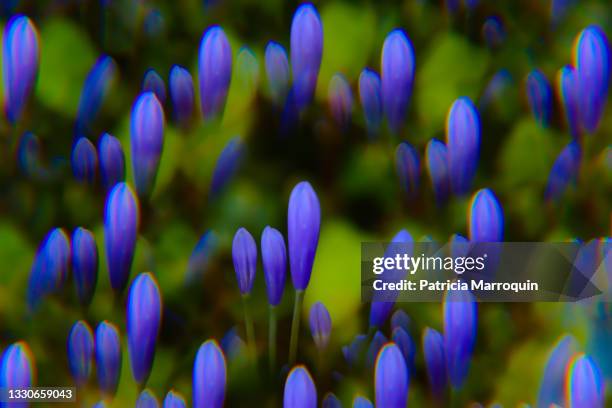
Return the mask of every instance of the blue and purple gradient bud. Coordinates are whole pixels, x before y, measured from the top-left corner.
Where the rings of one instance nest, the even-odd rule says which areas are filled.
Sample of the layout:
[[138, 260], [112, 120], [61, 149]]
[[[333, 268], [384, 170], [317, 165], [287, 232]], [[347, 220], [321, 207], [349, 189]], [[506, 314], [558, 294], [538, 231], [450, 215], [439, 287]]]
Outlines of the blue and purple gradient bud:
[[484, 188], [475, 193], [471, 201], [468, 220], [469, 228], [469, 238], [471, 242], [502, 242], [504, 234], [504, 219], [503, 210], [497, 198], [492, 190]]
[[135, 186], [137, 192], [140, 197], [146, 197], [152, 192], [157, 174], [164, 141], [164, 113], [161, 105], [156, 96], [151, 92], [144, 92], [138, 98], [132, 108], [130, 129], [131, 137], [131, 155]]
[[499, 16], [492, 15], [488, 17], [485, 21], [482, 28], [482, 35], [487, 45], [491, 49], [495, 49], [501, 46], [505, 40], [506, 36], [506, 31], [503, 22]]
[[380, 331], [376, 331], [368, 347], [366, 354], [366, 365], [369, 367], [373, 367], [379, 352], [385, 344], [389, 342], [386, 336]]
[[555, 404], [561, 406], [565, 404], [565, 378], [566, 368], [570, 362], [572, 357], [577, 353], [578, 345], [573, 336], [567, 334], [559, 339], [550, 353], [545, 367], [540, 386], [537, 403], [537, 407], [549, 407]]
[[261, 253], [268, 300], [270, 305], [275, 306], [279, 304], [282, 299], [285, 286], [287, 262], [286, 247], [282, 233], [267, 225], [261, 235]]
[[79, 227], [73, 231], [71, 242], [72, 246], [71, 256], [72, 254], [72, 270], [76, 286], [78, 299], [81, 305], [86, 306], [90, 304], [96, 288], [99, 265], [99, 258], [97, 246], [94, 236], [89, 230]]
[[451, 257], [455, 258], [468, 256], [470, 248], [470, 244], [467, 238], [459, 234], [453, 234], [449, 240], [449, 252]]
[[438, 398], [444, 395], [448, 380], [447, 376], [446, 359], [444, 349], [444, 340], [442, 335], [436, 330], [427, 327], [423, 333], [423, 351], [429, 384], [433, 395]]
[[556, 159], [550, 171], [546, 188], [544, 194], [546, 201], [556, 201], [560, 199], [570, 184], [577, 182], [578, 178], [582, 155], [581, 147], [575, 139], [565, 147], [560, 153]]
[[157, 98], [159, 102], [163, 105], [166, 100], [166, 89], [164, 81], [160, 75], [153, 69], [148, 69], [143, 78], [141, 92], [152, 92]]
[[557, 72], [557, 92], [561, 100], [564, 112], [565, 118], [571, 134], [574, 139], [579, 139], [582, 132], [582, 128], [580, 114], [579, 98], [580, 88], [579, 77], [577, 71], [570, 65], [566, 65]]
[[595, 133], [602, 118], [608, 94], [610, 74], [610, 49], [608, 40], [605, 33], [599, 26], [591, 25], [583, 30], [578, 36], [575, 42], [573, 57], [574, 65], [577, 69], [580, 85], [579, 102], [581, 121], [585, 129], [590, 133]]
[[395, 29], [388, 34], [383, 45], [381, 60], [381, 84], [383, 107], [390, 129], [395, 133], [399, 133], [401, 129], [411, 97], [415, 72], [415, 54], [413, 46], [410, 40], [402, 29]]
[[602, 408], [605, 406], [605, 381], [598, 366], [591, 357], [580, 352], [578, 355], [574, 356], [567, 369], [566, 389], [567, 391], [566, 401], [568, 408], [579, 408], [583, 407]]
[[406, 362], [409, 373], [414, 372], [416, 351], [416, 346], [413, 340], [408, 331], [400, 327], [395, 327], [392, 332], [392, 336], [391, 340], [399, 347]]
[[420, 161], [417, 150], [413, 146], [406, 142], [402, 142], [397, 147], [395, 153], [395, 168], [402, 187], [409, 197], [413, 197], [418, 193], [420, 174], [421, 170], [420, 165]]
[[232, 52], [230, 44], [225, 33], [221, 27], [217, 26], [212, 26], [207, 29], [202, 38], [199, 51], [199, 79], [201, 106], [203, 116], [205, 120], [213, 119], [221, 114], [224, 109], [231, 79], [232, 67]]
[[69, 334], [67, 344], [67, 352], [70, 371], [73, 378], [77, 386], [82, 387], [88, 382], [92, 369], [92, 363], [94, 348], [94, 341], [92, 332], [89, 326], [86, 322], [81, 320], [74, 324]]
[[411, 324], [411, 320], [407, 313], [403, 309], [398, 309], [392, 314], [391, 319], [391, 329], [393, 330], [398, 327], [402, 328], [407, 332], [409, 332], [410, 324]]
[[193, 117], [195, 102], [195, 94], [193, 80], [192, 76], [186, 68], [175, 64], [170, 70], [169, 79], [169, 92], [175, 119], [178, 124], [183, 127], [186, 127]]
[[374, 388], [375, 386], [375, 402], [377, 407], [400, 408], [405, 408], [407, 403], [408, 396], [409, 376], [406, 363], [398, 346], [393, 343], [389, 343], [382, 348], [379, 353], [376, 362]]
[[316, 302], [311, 308], [309, 318], [310, 328], [313, 339], [317, 348], [320, 350], [326, 349], [329, 343], [332, 326], [331, 317], [326, 307], [320, 302]]
[[187, 268], [186, 279], [187, 283], [193, 282], [201, 279], [208, 268], [209, 263], [217, 247], [218, 241], [215, 232], [211, 230], [207, 230], [200, 238], [193, 250], [189, 259]]
[[112, 135], [107, 133], [103, 134], [98, 143], [98, 157], [102, 182], [103, 186], [108, 190], [115, 186], [116, 184], [125, 180], [125, 155], [120, 141]]
[[284, 389], [284, 399], [283, 408], [317, 408], [317, 391], [313, 380], [309, 372], [305, 366], [300, 365], [293, 368], [287, 377]]
[[368, 336], [364, 334], [359, 334], [352, 340], [350, 344], [342, 347], [342, 352], [345, 359], [348, 365], [351, 366], [355, 365], [358, 361], [364, 349], [365, 349]]
[[467, 97], [461, 97], [454, 102], [449, 111], [446, 122], [446, 140], [449, 178], [452, 191], [456, 194], [462, 195], [468, 193], [471, 187], [476, 171], [479, 156], [481, 133], [481, 126], [478, 112], [472, 101]]
[[356, 396], [353, 401], [353, 403], [352, 407], [355, 408], [374, 408], [374, 406], [370, 400], [362, 396]]
[[101, 56], [89, 72], [84, 84], [80, 98], [78, 107], [75, 131], [76, 135], [82, 135], [93, 136], [90, 134], [90, 127], [100, 109], [106, 95], [116, 77], [117, 70], [117, 66], [114, 60], [108, 56]]
[[226, 332], [220, 342], [220, 346], [222, 350], [225, 355], [230, 361], [242, 354], [246, 351], [246, 344], [242, 338], [238, 334], [238, 330], [236, 326], [234, 326]]
[[347, 129], [350, 123], [353, 104], [353, 98], [350, 85], [346, 79], [342, 74], [336, 74], [332, 76], [329, 84], [328, 97], [329, 108], [334, 119], [338, 127], [343, 131]]
[[274, 103], [278, 106], [282, 106], [284, 103], [288, 93], [290, 77], [290, 72], [289, 63], [286, 51], [281, 44], [272, 41], [267, 44], [265, 51], [265, 68], [270, 95]]
[[78, 182], [93, 184], [95, 180], [98, 164], [97, 152], [95, 146], [85, 137], [80, 137], [74, 145], [71, 156], [71, 163], [74, 177]]
[[448, 150], [445, 144], [439, 140], [434, 138], [431, 139], [426, 148], [426, 162], [432, 186], [437, 203], [440, 204], [446, 201], [450, 193], [450, 180], [448, 158]]
[[243, 296], [250, 294], [254, 282], [257, 266], [257, 248], [255, 240], [248, 230], [244, 228], [239, 228], [234, 236], [232, 246], [232, 258], [240, 292]]
[[134, 254], [137, 237], [139, 221], [139, 210], [137, 197], [127, 183], [118, 183], [109, 193], [106, 203], [104, 223], [106, 256], [111, 286], [115, 292], [122, 292], [128, 282]]
[[122, 355], [119, 331], [115, 325], [107, 321], [103, 321], [98, 326], [95, 333], [95, 358], [97, 370], [97, 377], [100, 391], [106, 396], [112, 398], [116, 393], [120, 377], [122, 359]]
[[546, 76], [539, 69], [533, 69], [528, 75], [526, 81], [526, 92], [529, 105], [534, 118], [541, 126], [548, 127], [550, 123], [553, 106], [553, 95], [552, 88]]
[[476, 340], [477, 324], [477, 307], [475, 298], [469, 290], [449, 290], [445, 295], [443, 308], [444, 312], [444, 349], [446, 361], [446, 366], [450, 382], [453, 387], [457, 389], [461, 388], [467, 377]]
[[330, 392], [328, 392], [324, 397], [322, 403], [322, 408], [342, 408], [342, 404], [340, 400], [336, 397], [336, 395]]
[[290, 196], [288, 207], [287, 224], [288, 222], [288, 240], [290, 269], [293, 285], [296, 290], [305, 290], [309, 283], [318, 244], [319, 238], [321, 218], [321, 210], [319, 200], [315, 192], [310, 183], [306, 181], [302, 181], [295, 186]]
[[162, 315], [162, 302], [159, 287], [154, 277], [149, 273], [142, 273], [135, 278], [131, 285], [128, 298], [126, 322], [126, 326], [128, 345], [128, 351], [130, 359], [133, 377], [138, 384], [144, 386], [150, 374], [154, 359], [155, 351]]
[[298, 110], [300, 110], [310, 103], [313, 98], [315, 91], [321, 63], [323, 50], [323, 27], [317, 10], [313, 4], [306, 3], [299, 6], [293, 17], [291, 28], [290, 41], [290, 49], [291, 65], [293, 80], [293, 102]]
[[[34, 358], [27, 344], [21, 340], [11, 345], [5, 349], [0, 360], [0, 390], [29, 388], [35, 385], [35, 379], [36, 375]], [[20, 403], [16, 402], [12, 403], [0, 404], [4, 408], [26, 408], [30, 405], [26, 402]]]
[[10, 123], [14, 124], [20, 120], [24, 110], [32, 93], [37, 78], [39, 67], [39, 41], [36, 28], [30, 19], [23, 15], [16, 15], [9, 20], [5, 28], [3, 38], [3, 74], [4, 106], [7, 117]]
[[181, 394], [176, 391], [172, 390], [167, 393], [163, 403], [163, 408], [187, 408], [185, 400]]
[[218, 157], [212, 177], [210, 195], [215, 198], [231, 180], [238, 170], [242, 163], [245, 152], [245, 147], [243, 141], [238, 135], [233, 138], [231, 138]]
[[371, 137], [375, 135], [379, 132], [382, 121], [383, 110], [382, 105], [382, 85], [380, 77], [375, 71], [366, 68], [361, 73], [359, 77], [359, 95], [365, 119], [366, 126], [368, 133]]
[[193, 373], [193, 408], [222, 408], [224, 405], [227, 380], [227, 370], [225, 357], [215, 340], [208, 340], [203, 343], [198, 351], [194, 364]]
[[159, 408], [159, 402], [155, 395], [152, 391], [148, 389], [144, 389], [140, 394], [136, 403], [136, 408]]

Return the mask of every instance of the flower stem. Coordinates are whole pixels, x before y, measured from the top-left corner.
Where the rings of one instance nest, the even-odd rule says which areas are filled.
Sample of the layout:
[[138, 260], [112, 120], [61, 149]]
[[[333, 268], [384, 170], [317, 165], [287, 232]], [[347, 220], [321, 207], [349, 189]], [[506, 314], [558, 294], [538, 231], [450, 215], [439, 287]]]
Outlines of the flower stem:
[[269, 336], [268, 340], [269, 350], [269, 364], [270, 372], [274, 372], [276, 364], [276, 347], [277, 327], [276, 306], [270, 304], [269, 309]]
[[248, 303], [248, 295], [243, 295], [242, 297], [244, 309], [245, 321], [247, 340], [248, 345], [249, 353], [252, 359], [255, 359], [256, 355], [256, 350], [254, 329], [254, 325], [250, 311]]
[[302, 290], [296, 290], [295, 300], [293, 313], [293, 317], [292, 321], [290, 342], [289, 355], [289, 365], [291, 366], [295, 363], [297, 352], [300, 321], [302, 305], [303, 305], [304, 291]]

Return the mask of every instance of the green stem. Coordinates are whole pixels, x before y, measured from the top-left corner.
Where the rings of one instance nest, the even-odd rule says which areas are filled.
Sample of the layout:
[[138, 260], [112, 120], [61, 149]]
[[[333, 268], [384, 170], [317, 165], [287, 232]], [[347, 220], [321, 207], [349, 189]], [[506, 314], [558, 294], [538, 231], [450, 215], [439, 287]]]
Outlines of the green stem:
[[303, 305], [304, 291], [302, 290], [296, 290], [295, 300], [293, 313], [293, 317], [292, 321], [290, 342], [289, 355], [289, 365], [291, 366], [295, 363], [297, 352], [300, 321], [302, 305]]
[[270, 372], [274, 372], [276, 364], [276, 348], [277, 326], [276, 307], [273, 305], [269, 305], [269, 336], [268, 340], [269, 350], [269, 364]]
[[256, 355], [255, 338], [254, 330], [254, 326], [253, 322], [248, 305], [248, 301], [249, 295], [243, 295], [242, 297], [244, 309], [245, 319], [246, 332], [247, 336], [247, 342], [251, 357], [251, 358], [255, 359]]

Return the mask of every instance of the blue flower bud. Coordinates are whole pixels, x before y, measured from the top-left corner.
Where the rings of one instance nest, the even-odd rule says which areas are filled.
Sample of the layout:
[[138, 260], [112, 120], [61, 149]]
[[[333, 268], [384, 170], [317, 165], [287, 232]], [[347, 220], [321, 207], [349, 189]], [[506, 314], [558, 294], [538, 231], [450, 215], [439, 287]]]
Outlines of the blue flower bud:
[[322, 408], [342, 408], [342, 405], [340, 401], [333, 393], [329, 392], [324, 396], [322, 403]]
[[222, 190], [229, 182], [236, 173], [242, 162], [245, 149], [244, 144], [239, 136], [236, 136], [229, 141], [218, 157], [212, 177], [211, 186], [211, 194], [213, 197], [219, 194]]
[[379, 130], [382, 119], [382, 86], [380, 76], [376, 72], [366, 68], [361, 73], [359, 77], [359, 95], [365, 119], [366, 127], [370, 136], [375, 135]]
[[565, 335], [557, 341], [557, 343], [549, 354], [540, 386], [537, 407], [549, 407], [554, 404], [561, 405], [565, 404], [565, 375], [566, 369], [571, 359], [577, 353], [577, 341], [570, 335]]
[[136, 190], [139, 196], [146, 196], [150, 194], [154, 186], [163, 147], [164, 119], [164, 114], [160, 103], [156, 97], [152, 92], [145, 92], [140, 95], [134, 104], [131, 115], [131, 147], [132, 165]]
[[246, 295], [250, 293], [254, 282], [257, 265], [257, 247], [254, 239], [250, 233], [244, 228], [239, 228], [235, 234], [232, 245], [232, 255], [234, 267], [237, 278], [239, 289], [242, 295]]
[[361, 334], [356, 336], [350, 344], [342, 347], [342, 351], [343, 355], [349, 366], [353, 366], [357, 362], [365, 348], [366, 343], [368, 336], [364, 334]]
[[284, 102], [288, 92], [290, 76], [288, 59], [287, 54], [283, 46], [275, 42], [272, 41], [267, 44], [265, 51], [265, 67], [269, 91], [273, 102], [279, 106], [281, 106]]
[[100, 139], [98, 143], [98, 154], [102, 183], [107, 190], [111, 189], [116, 184], [125, 180], [125, 156], [120, 141], [112, 135], [105, 133]]
[[159, 408], [159, 403], [154, 393], [148, 389], [144, 389], [140, 394], [138, 399], [136, 403], [136, 408]]
[[186, 282], [193, 282], [202, 277], [208, 267], [210, 260], [214, 253], [217, 247], [217, 237], [214, 231], [208, 229], [200, 238], [200, 239], [194, 248], [189, 259], [186, 276]]
[[469, 216], [469, 238], [471, 242], [502, 242], [504, 233], [504, 221], [503, 210], [498, 200], [492, 190], [488, 189], [481, 189], [475, 193], [471, 201]]
[[590, 356], [581, 353], [574, 357], [567, 370], [568, 375], [567, 382], [567, 406], [571, 408], [587, 407], [598, 408], [603, 408], [605, 405], [605, 383], [599, 368]]
[[[29, 388], [35, 385], [35, 364], [33, 356], [27, 344], [22, 340], [11, 345], [5, 349], [0, 360], [0, 389], [4, 390], [11, 389], [20, 389]], [[2, 403], [0, 406], [8, 408], [26, 408], [29, 404], [25, 402], [23, 403], [13, 402], [15, 403]]]
[[408, 394], [409, 376], [404, 359], [400, 350], [397, 345], [391, 343], [384, 346], [379, 353], [377, 358], [375, 372], [375, 402], [377, 407], [400, 408], [405, 408], [407, 403]]
[[111, 397], [115, 396], [120, 377], [122, 357], [120, 338], [119, 332], [115, 325], [107, 321], [103, 321], [98, 326], [95, 333], [95, 357], [97, 369], [97, 376], [99, 388], [104, 395]]
[[99, 401], [95, 404], [94, 404], [92, 408], [106, 408], [107, 406], [105, 402], [103, 401]]
[[181, 394], [173, 390], [172, 390], [167, 393], [165, 400], [164, 398], [163, 407], [164, 408], [186, 408], [186, 404], [184, 399]]
[[23, 15], [16, 15], [9, 20], [5, 28], [3, 38], [3, 84], [5, 109], [8, 120], [13, 124], [19, 121], [34, 87], [38, 73], [39, 65], [39, 51], [38, 36], [36, 28], [30, 19]]
[[374, 407], [370, 400], [362, 396], [356, 396], [353, 401], [353, 403], [352, 407], [355, 408], [374, 408]]
[[391, 318], [391, 329], [393, 330], [399, 327], [403, 328], [407, 333], [409, 330], [411, 320], [404, 310], [398, 308], [393, 314]]
[[392, 332], [392, 336], [391, 340], [399, 347], [406, 362], [409, 373], [414, 371], [415, 358], [416, 354], [416, 346], [412, 338], [408, 332], [401, 327], [395, 327]]
[[309, 319], [310, 328], [313, 339], [317, 348], [321, 350], [325, 349], [328, 345], [332, 327], [332, 323], [330, 315], [325, 306], [321, 302], [317, 302], [311, 307]]
[[372, 367], [374, 364], [379, 352], [388, 341], [385, 335], [381, 331], [376, 331], [368, 347], [366, 355], [366, 363], [368, 367]]
[[429, 384], [433, 395], [438, 398], [442, 397], [445, 391], [447, 384], [447, 378], [446, 359], [444, 349], [444, 340], [442, 335], [436, 330], [427, 327], [423, 333], [423, 351]]
[[174, 65], [170, 71], [169, 80], [169, 88], [170, 98], [172, 103], [175, 120], [182, 126], [186, 126], [192, 118], [195, 104], [195, 94], [193, 80], [191, 75], [187, 69], [178, 65]]
[[75, 179], [81, 182], [93, 183], [95, 179], [98, 164], [97, 153], [95, 147], [86, 137], [80, 137], [74, 145], [71, 157], [72, 168]]
[[160, 75], [153, 69], [148, 69], [143, 78], [141, 90], [143, 93], [148, 92], [152, 92], [157, 98], [159, 102], [163, 105], [166, 100], [166, 90], [164, 81]]
[[328, 101], [331, 113], [338, 126], [342, 130], [346, 130], [349, 125], [352, 111], [353, 98], [350, 86], [345, 77], [341, 74], [336, 74], [332, 76], [329, 84], [328, 95]]
[[496, 72], [488, 83], [479, 100], [479, 110], [487, 109], [487, 108], [494, 103], [504, 104], [503, 96], [505, 91], [510, 88], [513, 83], [513, 77], [507, 69], [501, 69]]
[[463, 236], [459, 234], [455, 234], [449, 239], [449, 244], [450, 256], [453, 258], [463, 257], [468, 256], [470, 248], [470, 244], [468, 240]]
[[574, 140], [563, 149], [555, 161], [551, 169], [545, 191], [544, 196], [547, 201], [556, 201], [561, 198], [563, 194], [569, 185], [577, 181], [582, 155], [580, 145]]
[[94, 236], [89, 230], [80, 227], [74, 230], [72, 237], [72, 269], [76, 285], [78, 298], [80, 303], [85, 306], [90, 304], [92, 298], [96, 287], [99, 264], [99, 259], [97, 247]]
[[87, 75], [80, 98], [77, 114], [75, 134], [91, 136], [90, 133], [91, 124], [95, 118], [106, 95], [116, 76], [117, 68], [115, 61], [110, 56], [101, 56]]
[[300, 110], [308, 104], [313, 98], [315, 91], [320, 67], [322, 59], [323, 45], [323, 27], [317, 10], [313, 4], [306, 3], [299, 6], [294, 14], [291, 27], [290, 44], [291, 66], [293, 77], [293, 96], [297, 109]]
[[476, 339], [477, 323], [477, 307], [475, 298], [469, 290], [458, 290], [454, 291], [448, 291], [445, 296], [443, 308], [444, 310], [444, 349], [448, 374], [451, 384], [455, 388], [461, 388], [467, 376]]
[[395, 29], [389, 33], [384, 42], [381, 59], [381, 83], [383, 107], [389, 126], [393, 132], [398, 133], [401, 129], [411, 96], [413, 86], [415, 70], [415, 55], [413, 46], [410, 40], [402, 29]]
[[122, 292], [128, 282], [136, 243], [139, 220], [139, 210], [137, 198], [130, 187], [125, 183], [119, 183], [110, 191], [106, 202], [104, 224], [106, 254], [111, 286], [117, 292]]
[[246, 343], [241, 339], [237, 333], [237, 329], [234, 325], [234, 327], [227, 331], [222, 339], [221, 338], [220, 346], [223, 352], [227, 357], [231, 361], [232, 360], [241, 354], [246, 350]]
[[526, 82], [526, 90], [528, 102], [533, 115], [536, 121], [541, 125], [545, 127], [548, 127], [552, 113], [553, 103], [553, 95], [551, 86], [545, 75], [539, 69], [534, 69], [528, 74]]
[[218, 26], [212, 26], [207, 29], [202, 38], [199, 53], [199, 75], [201, 106], [204, 119], [211, 119], [221, 114], [224, 108], [231, 79], [232, 63], [232, 52], [230, 44], [222, 28]]
[[289, 199], [287, 220], [288, 228], [288, 237], [289, 255], [291, 276], [294, 287], [298, 290], [305, 290], [309, 283], [319, 238], [321, 218], [321, 210], [319, 200], [310, 183], [306, 181], [297, 184], [292, 191]]
[[420, 162], [418, 154], [412, 145], [406, 142], [402, 142], [397, 147], [395, 153], [395, 167], [401, 185], [409, 197], [413, 197], [418, 192], [420, 173]]
[[306, 367], [300, 365], [293, 368], [290, 372], [286, 380], [284, 390], [284, 408], [316, 408], [317, 404], [317, 393], [315, 385], [311, 376]]
[[261, 237], [261, 253], [268, 300], [269, 304], [275, 306], [279, 304], [283, 295], [285, 284], [287, 259], [285, 242], [282, 233], [272, 227], [266, 226]]
[[67, 351], [70, 370], [76, 385], [82, 387], [87, 383], [91, 372], [94, 347], [93, 335], [91, 330], [87, 323], [81, 320], [74, 324], [70, 332], [67, 343]]
[[447, 146], [439, 140], [434, 138], [428, 144], [426, 150], [426, 162], [437, 203], [441, 203], [447, 200], [450, 190], [450, 181]]
[[477, 109], [469, 98], [465, 97], [461, 97], [454, 102], [449, 111], [446, 123], [446, 140], [448, 163], [448, 169], [451, 187], [456, 194], [466, 194], [470, 189], [476, 170], [478, 159], [480, 146], [481, 130], [480, 121]]
[[557, 91], [561, 99], [566, 120], [571, 134], [574, 139], [578, 139], [581, 135], [582, 129], [580, 114], [579, 98], [580, 88], [579, 77], [577, 71], [570, 65], [566, 65], [558, 71], [557, 78]]
[[227, 378], [225, 357], [215, 340], [208, 340], [201, 345], [195, 359], [193, 371], [193, 408], [222, 408], [224, 404]]
[[506, 31], [503, 22], [500, 17], [495, 15], [493, 16], [489, 16], [485, 21], [482, 28], [482, 35], [487, 45], [491, 49], [495, 49], [501, 46], [505, 40], [506, 36]]
[[141, 385], [145, 384], [149, 376], [152, 367], [162, 314], [161, 294], [157, 283], [151, 273], [142, 273], [136, 277], [130, 288], [127, 309], [126, 327], [129, 353], [133, 376], [136, 382]]

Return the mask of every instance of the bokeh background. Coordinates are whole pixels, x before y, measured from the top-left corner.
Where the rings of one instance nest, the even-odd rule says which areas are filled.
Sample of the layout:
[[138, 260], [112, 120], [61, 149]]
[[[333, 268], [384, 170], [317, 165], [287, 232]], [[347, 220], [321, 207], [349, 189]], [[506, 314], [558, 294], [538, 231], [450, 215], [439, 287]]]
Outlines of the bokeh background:
[[[553, 205], [544, 201], [544, 189], [554, 159], [571, 138], [556, 94], [551, 126], [543, 127], [534, 120], [527, 103], [524, 78], [537, 67], [553, 82], [558, 69], [571, 62], [572, 44], [578, 32], [593, 23], [612, 35], [612, 8], [607, 0], [481, 0], [475, 9], [450, 13], [444, 1], [315, 1], [324, 26], [324, 52], [315, 101], [289, 135], [281, 133], [281, 113], [270, 101], [263, 64], [263, 49], [271, 39], [288, 47], [291, 16], [300, 2], [276, 0], [154, 1], [2, 0], [2, 27], [14, 12], [27, 14], [40, 30], [40, 75], [25, 117], [15, 130], [2, 117], [0, 121], [0, 350], [19, 339], [27, 340], [35, 356], [39, 385], [55, 386], [72, 384], [65, 350], [68, 332], [75, 321], [84, 317], [92, 327], [105, 318], [118, 324], [125, 345], [125, 311], [113, 303], [103, 251], [102, 219], [105, 194], [101, 186], [80, 185], [72, 176], [70, 160], [78, 104], [85, 78], [98, 57], [107, 53], [117, 61], [119, 74], [87, 136], [95, 143], [104, 131], [119, 137], [126, 152], [128, 180], [132, 179], [129, 148], [129, 114], [147, 69], [154, 68], [166, 81], [172, 64], [184, 65], [197, 78], [197, 52], [204, 29], [219, 23], [229, 37], [235, 57], [242, 46], [250, 47], [260, 64], [257, 83], [245, 82], [235, 68], [224, 116], [211, 124], [198, 120], [186, 130], [174, 126], [169, 103], [161, 165], [153, 196], [142, 204], [141, 225], [132, 274], [152, 270], [160, 283], [164, 304], [163, 326], [149, 387], [160, 397], [173, 387], [190, 399], [192, 362], [197, 348], [206, 338], [220, 338], [235, 326], [243, 337], [242, 307], [231, 260], [231, 240], [238, 227], [246, 227], [257, 239], [266, 224], [285, 232], [288, 195], [298, 181], [309, 180], [322, 203], [321, 235], [310, 286], [306, 292], [304, 318], [313, 302], [322, 301], [329, 309], [333, 323], [331, 343], [316, 383], [320, 394], [332, 390], [348, 403], [356, 392], [373, 397], [372, 373], [365, 370], [335, 382], [332, 370], [347, 372], [340, 348], [366, 329], [369, 306], [360, 302], [360, 242], [388, 240], [403, 227], [416, 238], [426, 236], [442, 242], [454, 233], [465, 234], [469, 197], [451, 199], [446, 205], [437, 205], [424, 168], [418, 196], [409, 200], [402, 192], [394, 167], [394, 149], [402, 139], [411, 142], [422, 156], [431, 137], [444, 138], [445, 115], [454, 99], [466, 95], [478, 104], [491, 78], [501, 69], [508, 70], [508, 83], [480, 113], [483, 127], [481, 153], [473, 191], [487, 186], [495, 191], [504, 209], [506, 241], [559, 241], [610, 236], [612, 197], [612, 113], [608, 107], [598, 132], [585, 139], [585, 154], [578, 184]], [[478, 337], [468, 382], [457, 398], [461, 406], [473, 401], [514, 406], [521, 402], [534, 403], [548, 353], [562, 333], [572, 333], [600, 366], [609, 380], [612, 376], [612, 312], [610, 304], [482, 304], [479, 308]], [[332, 120], [326, 99], [330, 77], [339, 71], [348, 79], [356, 96], [357, 78], [364, 67], [380, 70], [380, 51], [386, 34], [395, 27], [403, 27], [414, 44], [416, 55], [415, 86], [403, 132], [395, 136], [384, 130], [374, 141], [367, 136], [360, 105], [355, 101], [350, 128], [342, 133]], [[33, 314], [27, 312], [26, 286], [36, 248], [50, 229], [61, 226], [70, 232], [79, 225], [95, 232], [101, 256], [97, 291], [89, 310], [79, 309], [73, 286], [47, 301]], [[227, 406], [277, 406], [281, 402], [283, 378], [261, 374], [242, 357], [230, 362]], [[431, 405], [419, 338], [424, 327], [442, 328], [441, 304], [400, 304], [412, 318], [411, 333], [417, 343], [416, 373], [410, 384], [410, 406]], [[237, 134], [245, 142], [245, 154], [235, 177], [217, 197], [209, 194], [212, 173], [221, 149]], [[43, 160], [53, 175], [45, 180], [31, 180], [16, 165], [17, 139], [24, 131], [31, 131], [41, 139]], [[187, 279], [188, 260], [199, 238], [208, 230], [214, 230], [218, 244], [207, 269]], [[267, 303], [260, 264], [251, 300], [260, 350], [266, 349]], [[125, 347], [121, 381], [113, 407], [132, 406], [137, 396]], [[293, 293], [288, 287], [279, 310], [279, 356], [282, 362], [287, 352]], [[482, 29], [486, 17], [498, 16], [506, 35], [495, 49], [487, 46]], [[317, 355], [306, 325], [302, 325], [299, 359], [314, 367]], [[87, 406], [99, 399], [93, 379], [90, 387], [79, 392]], [[566, 8], [552, 8], [552, 3], [562, 3]]]

